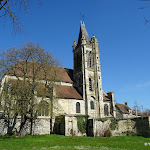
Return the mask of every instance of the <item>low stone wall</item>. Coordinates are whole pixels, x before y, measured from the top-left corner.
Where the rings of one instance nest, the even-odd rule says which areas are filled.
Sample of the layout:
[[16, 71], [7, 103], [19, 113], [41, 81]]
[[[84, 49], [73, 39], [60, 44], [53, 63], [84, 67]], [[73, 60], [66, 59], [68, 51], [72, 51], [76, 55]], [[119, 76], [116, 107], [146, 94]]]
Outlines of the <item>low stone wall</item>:
[[50, 134], [50, 119], [48, 118], [43, 118], [35, 120], [35, 122], [33, 126], [33, 134]]
[[140, 117], [142, 118], [126, 119], [122, 120], [118, 119], [105, 119], [95, 120], [93, 128], [94, 136], [103, 137], [107, 136], [111, 136], [112, 133], [112, 136], [118, 136], [133, 135], [140, 135], [146, 137], [150, 136], [150, 117]]
[[115, 128], [111, 129], [112, 131], [112, 136], [118, 136], [127, 135], [129, 134], [145, 136], [146, 138], [146, 136], [150, 136], [150, 117], [141, 117], [139, 118], [129, 119], [123, 120], [119, 120], [115, 123], [117, 124], [114, 124]]
[[112, 132], [112, 136], [118, 136], [125, 135], [129, 132], [132, 133], [136, 133], [136, 129], [135, 126], [136, 122], [132, 120], [128, 119], [129, 120], [120, 120], [114, 124], [113, 123], [113, 128], [110, 127]]
[[[33, 124], [32, 132], [33, 136], [35, 134], [50, 134], [50, 119], [48, 118], [38, 118], [38, 120], [37, 118]], [[0, 119], [0, 135], [3, 135], [7, 134], [7, 133], [12, 131], [14, 135], [15, 134], [19, 131], [20, 127], [20, 123], [21, 123], [20, 119], [18, 119], [17, 118], [16, 123], [13, 124], [13, 121], [15, 120], [10, 120], [10, 123], [8, 127], [8, 123], [3, 119]], [[25, 125], [25, 134], [30, 134], [30, 130], [31, 124], [28, 120]]]
[[108, 133], [109, 135], [108, 131], [109, 133], [109, 127], [111, 123], [111, 121], [109, 120], [102, 122], [104, 121], [101, 121], [95, 120], [94, 125], [94, 136], [97, 137], [104, 137], [109, 136]]
[[[63, 125], [61, 122], [61, 127], [60, 129], [64, 131], [64, 135], [69, 136], [86, 136], [102, 137], [117, 136], [121, 136], [130, 134], [135, 135], [147, 136], [149, 135], [150, 127], [150, 118], [147, 117], [143, 118], [126, 119], [122, 120], [113, 118], [111, 119], [105, 119], [107, 118], [97, 120], [95, 119], [88, 119], [87, 124], [87, 129], [86, 133], [80, 130], [78, 125], [79, 121], [77, 116], [64, 116], [64, 120]], [[82, 124], [80, 123], [82, 130], [83, 128]], [[81, 116], [81, 120], [85, 118]]]
[[[120, 120], [114, 119], [108, 119], [104, 118], [99, 120], [93, 119], [85, 120], [87, 119], [83, 116], [60, 116], [55, 118], [53, 129], [55, 134], [61, 134], [67, 136], [88, 136], [103, 137], [112, 136], [120, 136], [130, 134], [140, 135], [145, 137], [150, 136], [150, 117], [148, 117], [129, 119]], [[33, 124], [32, 133], [33, 134], [50, 134], [50, 118], [39, 118], [38, 119], [37, 118]], [[14, 119], [10, 121], [9, 127], [8, 129], [8, 124], [4, 119], [0, 119], [0, 135], [4, 135], [11, 131], [15, 134], [19, 131], [20, 127], [20, 119], [17, 119], [15, 123], [13, 124]], [[30, 130], [31, 124], [28, 120], [25, 126], [25, 134], [30, 134]], [[85, 123], [87, 123], [87, 127], [86, 125]]]
[[87, 133], [82, 133], [78, 127], [78, 121], [77, 117], [71, 116], [65, 116], [65, 135], [68, 136], [85, 136], [86, 134]]

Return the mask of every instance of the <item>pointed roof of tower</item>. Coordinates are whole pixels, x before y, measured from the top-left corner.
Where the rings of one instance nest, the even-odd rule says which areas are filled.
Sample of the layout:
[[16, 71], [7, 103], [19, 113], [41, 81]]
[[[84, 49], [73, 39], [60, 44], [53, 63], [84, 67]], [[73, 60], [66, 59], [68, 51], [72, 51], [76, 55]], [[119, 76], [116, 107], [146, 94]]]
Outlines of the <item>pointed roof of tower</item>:
[[84, 35], [87, 43], [91, 42], [90, 41], [90, 38], [89, 38], [87, 30], [86, 30], [84, 22], [81, 21], [80, 28], [80, 30], [78, 40], [78, 44], [81, 44], [82, 36]]

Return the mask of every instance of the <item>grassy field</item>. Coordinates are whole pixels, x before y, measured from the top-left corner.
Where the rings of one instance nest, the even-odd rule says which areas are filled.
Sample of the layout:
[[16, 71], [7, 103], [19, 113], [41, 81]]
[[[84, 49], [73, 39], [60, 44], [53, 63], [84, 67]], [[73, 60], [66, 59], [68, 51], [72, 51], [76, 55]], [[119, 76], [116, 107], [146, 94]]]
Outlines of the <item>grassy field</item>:
[[96, 137], [68, 137], [57, 135], [35, 135], [33, 136], [26, 136], [21, 138], [19, 137], [7, 137], [9, 136], [0, 137], [0, 150], [33, 150], [31, 149], [40, 150], [80, 150], [84, 149], [95, 150], [145, 150], [149, 150], [150, 146], [145, 146], [144, 143], [150, 143], [150, 138], [138, 137], [134, 136], [122, 137]]

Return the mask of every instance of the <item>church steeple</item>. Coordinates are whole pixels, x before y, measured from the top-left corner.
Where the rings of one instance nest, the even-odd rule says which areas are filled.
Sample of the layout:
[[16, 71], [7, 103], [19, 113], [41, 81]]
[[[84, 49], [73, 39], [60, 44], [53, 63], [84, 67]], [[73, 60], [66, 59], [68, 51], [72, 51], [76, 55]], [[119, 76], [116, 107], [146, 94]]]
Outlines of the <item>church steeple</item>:
[[89, 44], [90, 42], [90, 40], [87, 30], [86, 30], [84, 22], [81, 21], [80, 28], [80, 30], [78, 40], [78, 45], [80, 45], [82, 41], [82, 38], [84, 35], [86, 42], [87, 43]]
[[94, 34], [90, 40], [87, 30], [86, 30], [84, 22], [81, 22], [80, 26], [80, 30], [77, 44], [74, 40], [73, 46], [74, 60], [74, 70], [73, 75], [74, 81], [74, 85], [79, 92], [83, 97], [83, 99], [85, 102], [85, 114], [90, 116], [88, 117], [93, 118], [102, 118], [104, 113], [103, 112], [103, 95], [102, 86], [100, 61], [99, 50], [98, 41]]

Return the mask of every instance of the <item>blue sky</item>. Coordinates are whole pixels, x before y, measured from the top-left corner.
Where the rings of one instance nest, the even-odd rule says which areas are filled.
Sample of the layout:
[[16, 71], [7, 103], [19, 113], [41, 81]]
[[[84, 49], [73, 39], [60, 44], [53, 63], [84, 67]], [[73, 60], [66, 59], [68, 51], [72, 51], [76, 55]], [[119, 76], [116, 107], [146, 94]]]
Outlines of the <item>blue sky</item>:
[[53, 1], [41, 0], [41, 6], [37, 5], [35, 2], [31, 3], [30, 11], [26, 14], [19, 12], [20, 20], [22, 24], [23, 32], [21, 33], [14, 34], [11, 22], [7, 19], [0, 19], [0, 51], [4, 50], [13, 46], [18, 47], [27, 41], [39, 42], [43, 48], [51, 51], [53, 55], [61, 60], [63, 67], [68, 68], [73, 68], [73, 57], [72, 48], [73, 40], [77, 41], [80, 27], [80, 13], [84, 14], [84, 20], [90, 39], [93, 33], [93, 31], [99, 42], [102, 76], [103, 89], [105, 92], [114, 91], [115, 99], [120, 103], [127, 101], [131, 109], [136, 101], [139, 106], [143, 105], [144, 108], [150, 108], [150, 96], [149, 98], [150, 90], [150, 23], [145, 24], [144, 16], [148, 19], [150, 18], [150, 8], [142, 10], [138, 9], [140, 7], [149, 5], [150, 2], [144, 2], [137, 0], [75, 0], [77, 1], [69, 0], [57, 0]]

